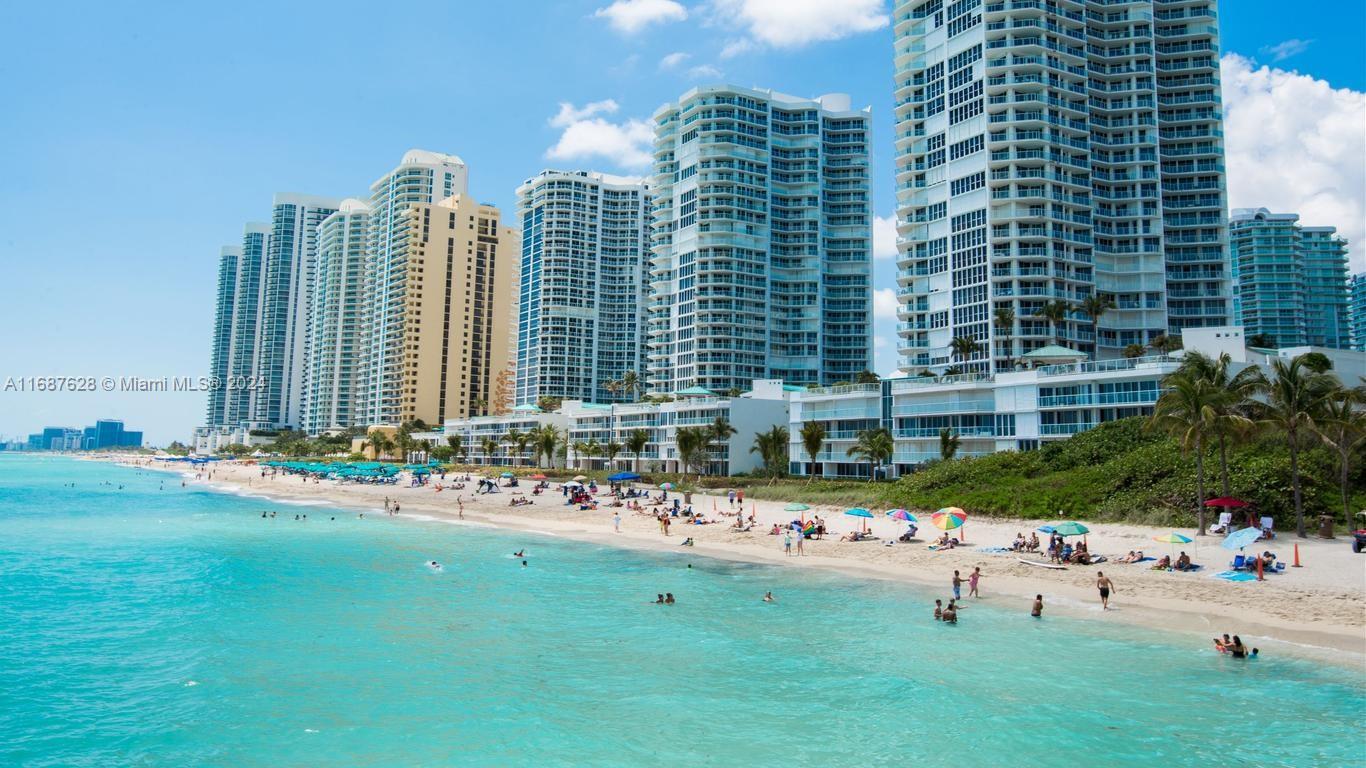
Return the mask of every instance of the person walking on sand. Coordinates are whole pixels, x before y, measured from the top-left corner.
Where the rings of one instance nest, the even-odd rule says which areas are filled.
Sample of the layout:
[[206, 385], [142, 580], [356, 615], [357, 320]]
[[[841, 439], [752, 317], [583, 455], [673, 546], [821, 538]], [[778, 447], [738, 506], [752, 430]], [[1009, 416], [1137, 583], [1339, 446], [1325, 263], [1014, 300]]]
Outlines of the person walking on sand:
[[952, 589], [955, 600], [961, 600], [961, 588], [963, 581], [958, 570], [954, 570], [952, 580]]
[[1041, 618], [1043, 607], [1043, 599], [1041, 594], [1037, 594], [1032, 606], [1031, 612], [1031, 616], [1035, 618]]
[[969, 596], [980, 598], [978, 587], [980, 578], [981, 578], [980, 567], [974, 567], [974, 569], [968, 580], [969, 582]]
[[463, 519], [463, 501], [462, 496], [457, 496], [458, 511], [458, 515], [459, 519]]
[[619, 512], [615, 512], [613, 517], [614, 529], [615, 533], [620, 533], [621, 516]]
[[1103, 610], [1108, 610], [1108, 602], [1111, 592], [1118, 592], [1111, 580], [1101, 572], [1097, 571], [1097, 586], [1102, 603]]

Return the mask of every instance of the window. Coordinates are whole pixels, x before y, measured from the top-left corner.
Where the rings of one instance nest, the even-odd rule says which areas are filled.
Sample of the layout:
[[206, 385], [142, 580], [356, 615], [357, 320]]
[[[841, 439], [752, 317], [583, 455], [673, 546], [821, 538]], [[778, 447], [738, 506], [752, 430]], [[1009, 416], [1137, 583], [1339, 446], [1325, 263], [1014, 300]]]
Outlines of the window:
[[952, 180], [950, 188], [951, 196], [955, 196], [966, 193], [984, 186], [985, 182], [985, 172], [979, 172], [961, 178]]

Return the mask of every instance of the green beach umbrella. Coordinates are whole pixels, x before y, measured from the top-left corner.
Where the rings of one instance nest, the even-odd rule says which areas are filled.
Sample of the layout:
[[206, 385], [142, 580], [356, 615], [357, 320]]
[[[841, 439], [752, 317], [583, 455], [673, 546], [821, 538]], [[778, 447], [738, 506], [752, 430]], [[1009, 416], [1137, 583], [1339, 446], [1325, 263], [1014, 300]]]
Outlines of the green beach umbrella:
[[1054, 527], [1054, 532], [1064, 537], [1069, 536], [1089, 534], [1089, 528], [1077, 522], [1065, 522]]
[[801, 512], [809, 509], [808, 505], [797, 502], [793, 502], [788, 504], [784, 507], [784, 511], [791, 512]]

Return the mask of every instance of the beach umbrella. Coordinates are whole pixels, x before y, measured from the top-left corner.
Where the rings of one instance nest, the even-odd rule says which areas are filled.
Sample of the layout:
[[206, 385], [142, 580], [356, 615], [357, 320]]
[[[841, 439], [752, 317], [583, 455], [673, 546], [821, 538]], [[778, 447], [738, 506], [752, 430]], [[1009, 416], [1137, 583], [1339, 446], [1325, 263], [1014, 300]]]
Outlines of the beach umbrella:
[[506, 471], [501, 473], [500, 477], [505, 478], [513, 478], [514, 474], [510, 471]]
[[[940, 529], [946, 531], [962, 528], [967, 518], [966, 512], [959, 507], [947, 507], [939, 510], [931, 516], [931, 523]], [[965, 536], [960, 529], [960, 542], [965, 540]]]
[[579, 481], [581, 482], [589, 479], [585, 476], [581, 475], [577, 475], [573, 477], [573, 481]]
[[1056, 533], [1063, 536], [1083, 535], [1089, 533], [1089, 529], [1085, 526], [1077, 522], [1064, 522], [1054, 527], [1052, 532]]
[[1210, 499], [1205, 502], [1205, 506], [1214, 506], [1234, 508], [1241, 508], [1250, 506], [1249, 502], [1230, 497], [1217, 497], [1219, 498]]
[[861, 523], [862, 529], [866, 531], [866, 519], [869, 519], [875, 516], [870, 511], [864, 508], [857, 507], [849, 509], [845, 513], [845, 515], [854, 517], [863, 518], [864, 522]]
[[916, 517], [907, 510], [899, 508], [888, 511], [886, 515], [891, 518], [908, 522], [918, 522]]
[[1192, 543], [1193, 539], [1184, 535], [1174, 532], [1169, 533], [1153, 537], [1155, 541], [1162, 543], [1167, 543], [1171, 545], [1171, 550], [1175, 552], [1175, 545]]
[[1262, 531], [1255, 527], [1248, 527], [1233, 532], [1226, 537], [1221, 543], [1222, 547], [1231, 551], [1240, 550], [1255, 542], [1260, 538]]
[[529, 475], [529, 479], [534, 480], [546, 480], [547, 476], [540, 473]]
[[572, 480], [563, 484], [564, 486], [570, 488], [579, 488], [584, 487], [582, 483], [576, 480]]
[[667, 491], [674, 490], [675, 487], [673, 483], [666, 482], [659, 485], [660, 488]]
[[608, 477], [608, 481], [613, 482], [635, 481], [640, 479], [640, 477], [637, 473], [624, 471], [613, 474]]
[[1046, 533], [1050, 535], [1055, 532], [1055, 527], [1050, 525], [1043, 525], [1038, 528], [1037, 531]]
[[801, 512], [809, 509], [808, 505], [797, 502], [793, 502], [788, 504], [784, 507], [784, 511], [789, 512]]

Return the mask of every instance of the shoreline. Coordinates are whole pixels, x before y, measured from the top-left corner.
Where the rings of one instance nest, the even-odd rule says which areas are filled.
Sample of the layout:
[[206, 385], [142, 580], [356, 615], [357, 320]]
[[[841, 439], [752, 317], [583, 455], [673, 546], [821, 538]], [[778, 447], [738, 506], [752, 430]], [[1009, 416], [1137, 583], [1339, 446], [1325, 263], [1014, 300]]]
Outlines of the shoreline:
[[[189, 486], [205, 487], [216, 492], [258, 494], [273, 501], [318, 502], [383, 515], [383, 498], [392, 498], [402, 506], [396, 518], [455, 523], [559, 537], [631, 550], [682, 554], [679, 544], [690, 535], [696, 543], [686, 554], [738, 562], [817, 569], [858, 578], [904, 583], [952, 595], [948, 583], [954, 568], [966, 575], [981, 566], [983, 601], [1004, 610], [1017, 604], [1024, 615], [1035, 594], [1044, 594], [1048, 613], [1093, 619], [1107, 618], [1138, 629], [1152, 629], [1207, 645], [1211, 637], [1227, 632], [1274, 653], [1359, 669], [1366, 665], [1366, 557], [1352, 554], [1349, 540], [1293, 540], [1283, 535], [1264, 545], [1288, 560], [1290, 547], [1298, 541], [1305, 568], [1267, 577], [1266, 583], [1229, 583], [1211, 577], [1231, 553], [1219, 548], [1217, 536], [1187, 546], [1205, 567], [1200, 573], [1153, 572], [1147, 566], [1110, 562], [1095, 566], [1073, 566], [1064, 571], [1037, 569], [1016, 562], [1015, 553], [996, 555], [975, 548], [984, 544], [1006, 546], [1017, 531], [1027, 533], [1045, 522], [970, 519], [964, 529], [971, 538], [966, 546], [943, 552], [928, 551], [924, 541], [886, 546], [879, 541], [837, 542], [838, 535], [856, 526], [839, 511], [814, 508], [805, 514], [825, 516], [830, 536], [804, 542], [805, 557], [785, 557], [780, 537], [766, 534], [771, 525], [791, 517], [779, 502], [745, 501], [745, 510], [755, 510], [755, 530], [744, 534], [728, 527], [733, 518], [719, 517], [719, 524], [699, 526], [675, 522], [670, 536], [663, 536], [653, 518], [606, 506], [592, 512], [566, 507], [554, 486], [530, 506], [508, 508], [509, 492], [474, 497], [469, 490], [436, 492], [432, 487], [340, 485], [330, 481], [306, 483], [294, 476], [259, 477], [260, 468], [231, 461], [210, 465], [214, 477], [198, 479], [188, 467], [114, 458], [105, 460], [124, 466], [165, 471], [182, 477]], [[1098, 523], [1089, 535], [1092, 551], [1114, 557], [1137, 547], [1160, 557], [1169, 547], [1152, 541], [1155, 528]], [[1107, 569], [1116, 586], [1111, 611], [1101, 612], [1094, 586], [1095, 572]], [[693, 507], [711, 517], [712, 504], [726, 510], [728, 499], [694, 493]], [[874, 519], [869, 527], [882, 538], [892, 538], [902, 529], [894, 520]], [[612, 512], [621, 512], [621, 532], [613, 532]], [[921, 532], [939, 532], [924, 519]], [[464, 519], [459, 518], [457, 497], [464, 503]]]

